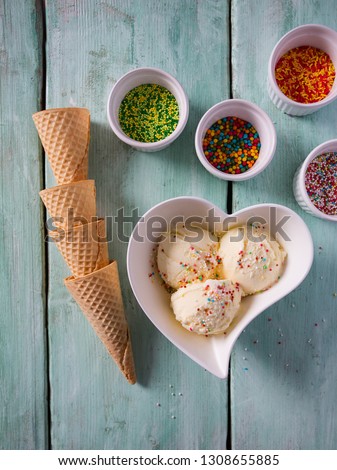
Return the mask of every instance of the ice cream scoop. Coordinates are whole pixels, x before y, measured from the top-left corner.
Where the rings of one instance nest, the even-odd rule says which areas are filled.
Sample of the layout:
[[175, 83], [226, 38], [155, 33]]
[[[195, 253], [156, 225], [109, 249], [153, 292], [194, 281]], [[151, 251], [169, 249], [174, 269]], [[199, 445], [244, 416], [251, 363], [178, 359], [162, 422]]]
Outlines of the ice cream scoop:
[[163, 234], [163, 240], [158, 244], [157, 259], [157, 263], [159, 274], [168, 286], [177, 289], [193, 282], [201, 282], [206, 280], [213, 276], [218, 262], [217, 255], [218, 243], [218, 239], [206, 230], [199, 228], [197, 232], [192, 232], [183, 227], [179, 227], [173, 232]]
[[253, 226], [248, 229], [245, 227], [237, 227], [230, 230], [221, 237], [218, 255], [222, 260], [222, 277], [239, 283], [246, 295], [266, 290], [277, 282], [282, 272], [284, 262], [287, 254], [277, 241], [272, 239], [266, 228], [259, 226]]
[[227, 280], [220, 280], [210, 279], [202, 283], [195, 283], [179, 289], [171, 296], [171, 305], [176, 318], [182, 325], [185, 328], [200, 335], [218, 334], [224, 332], [229, 326], [239, 309], [242, 295], [242, 291], [239, 285]]

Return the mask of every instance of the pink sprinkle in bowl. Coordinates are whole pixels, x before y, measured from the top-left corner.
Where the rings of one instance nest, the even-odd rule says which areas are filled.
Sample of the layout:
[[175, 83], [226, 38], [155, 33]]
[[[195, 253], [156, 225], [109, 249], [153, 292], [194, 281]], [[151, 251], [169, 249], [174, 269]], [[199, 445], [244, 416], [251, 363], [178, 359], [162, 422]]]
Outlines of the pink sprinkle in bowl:
[[337, 222], [337, 215], [332, 215], [326, 214], [321, 211], [312, 203], [306, 190], [305, 181], [306, 172], [309, 165], [316, 157], [324, 153], [331, 152], [337, 152], [337, 139], [333, 139], [325, 142], [314, 148], [304, 161], [296, 171], [294, 176], [293, 185], [293, 190], [295, 198], [301, 208], [310, 214], [322, 219]]

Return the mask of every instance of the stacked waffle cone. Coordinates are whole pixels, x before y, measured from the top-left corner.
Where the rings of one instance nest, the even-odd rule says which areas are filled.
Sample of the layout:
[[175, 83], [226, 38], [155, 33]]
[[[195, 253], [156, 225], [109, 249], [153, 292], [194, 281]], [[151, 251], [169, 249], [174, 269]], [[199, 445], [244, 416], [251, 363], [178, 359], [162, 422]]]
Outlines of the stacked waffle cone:
[[94, 180], [88, 180], [88, 153], [90, 130], [90, 114], [86, 108], [61, 108], [42, 111], [34, 114], [33, 119], [58, 185], [41, 191], [40, 195], [53, 222], [54, 230], [49, 232], [50, 240], [54, 241], [73, 275], [64, 280], [66, 286], [99, 337], [129, 382], [134, 384], [136, 380], [130, 337], [122, 300], [117, 263], [116, 261], [109, 261], [105, 221], [96, 217], [96, 192]]

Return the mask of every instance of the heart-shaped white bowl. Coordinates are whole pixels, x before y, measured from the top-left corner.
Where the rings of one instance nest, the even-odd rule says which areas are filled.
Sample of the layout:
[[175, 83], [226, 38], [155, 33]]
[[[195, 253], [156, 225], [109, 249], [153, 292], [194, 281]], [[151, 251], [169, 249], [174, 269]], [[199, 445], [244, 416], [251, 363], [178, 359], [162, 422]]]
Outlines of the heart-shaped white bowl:
[[[242, 331], [256, 316], [291, 292], [304, 280], [311, 268], [314, 250], [311, 234], [301, 217], [287, 207], [274, 204], [262, 204], [249, 207], [230, 216], [209, 201], [194, 197], [179, 197], [164, 201], [150, 209], [138, 222], [130, 238], [127, 255], [127, 268], [130, 283], [137, 301], [145, 313], [157, 328], [176, 346], [201, 366], [220, 378], [227, 378], [230, 355], [235, 342]], [[287, 252], [287, 257], [284, 271], [279, 281], [267, 291], [243, 298], [239, 313], [230, 326], [225, 335], [217, 335], [206, 337], [191, 333], [184, 329], [175, 318], [170, 306], [170, 295], [163, 286], [155, 267], [155, 256], [158, 236], [168, 228], [177, 216], [182, 216], [184, 220], [192, 216], [204, 219], [204, 227], [208, 228], [205, 219], [213, 208], [214, 217], [219, 217], [220, 222], [215, 227], [215, 232], [220, 232], [230, 217], [236, 217], [235, 223], [231, 218], [231, 226], [245, 224], [258, 217], [262, 218], [277, 240]], [[285, 223], [280, 223], [286, 216]]]

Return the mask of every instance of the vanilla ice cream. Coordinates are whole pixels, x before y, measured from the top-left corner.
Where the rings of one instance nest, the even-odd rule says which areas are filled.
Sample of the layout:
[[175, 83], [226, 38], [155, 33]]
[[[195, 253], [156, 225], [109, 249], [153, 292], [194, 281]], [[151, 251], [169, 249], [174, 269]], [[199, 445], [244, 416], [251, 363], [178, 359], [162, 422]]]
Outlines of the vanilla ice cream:
[[184, 328], [201, 335], [219, 334], [225, 331], [229, 326], [239, 309], [241, 300], [242, 291], [239, 285], [235, 284], [228, 280], [220, 280], [210, 279], [202, 283], [195, 283], [179, 289], [171, 296], [171, 305], [177, 320], [181, 323]]
[[246, 227], [237, 227], [230, 230], [221, 238], [219, 250], [218, 254], [222, 260], [222, 277], [233, 281], [239, 283], [246, 295], [251, 294], [268, 289], [278, 280], [282, 272], [284, 262], [286, 257], [286, 253], [279, 243], [271, 238], [268, 232], [264, 227], [258, 226], [253, 226], [248, 232]]
[[157, 259], [157, 263], [159, 274], [168, 286], [177, 289], [193, 282], [201, 282], [208, 279], [214, 275], [217, 264], [217, 258], [218, 240], [209, 232], [198, 227], [198, 234], [187, 231], [184, 227], [180, 227], [173, 232], [163, 234], [163, 240], [158, 244]]

